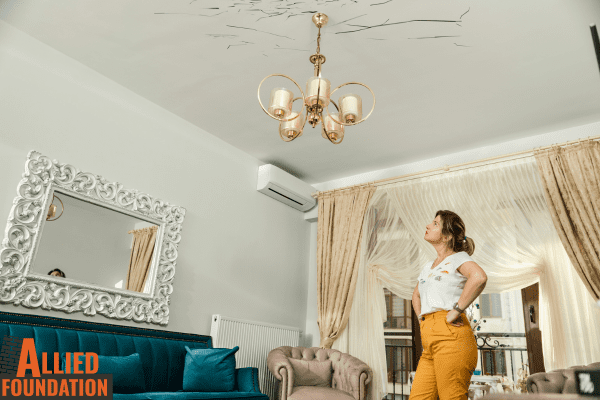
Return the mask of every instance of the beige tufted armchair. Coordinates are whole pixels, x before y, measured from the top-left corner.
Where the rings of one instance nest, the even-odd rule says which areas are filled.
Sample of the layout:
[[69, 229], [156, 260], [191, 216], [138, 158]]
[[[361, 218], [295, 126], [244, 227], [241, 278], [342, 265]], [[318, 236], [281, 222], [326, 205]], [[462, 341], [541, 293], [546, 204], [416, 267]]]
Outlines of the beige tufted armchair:
[[367, 396], [367, 385], [372, 381], [372, 372], [368, 365], [355, 357], [337, 350], [329, 349], [284, 346], [272, 350], [268, 355], [268, 368], [278, 381], [278, 400], [302, 400], [306, 399], [321, 400], [364, 400]]
[[577, 393], [574, 370], [577, 369], [581, 369], [600, 370], [600, 361], [586, 366], [575, 366], [565, 369], [561, 369], [548, 372], [541, 372], [530, 375], [527, 380], [527, 389], [529, 393]]

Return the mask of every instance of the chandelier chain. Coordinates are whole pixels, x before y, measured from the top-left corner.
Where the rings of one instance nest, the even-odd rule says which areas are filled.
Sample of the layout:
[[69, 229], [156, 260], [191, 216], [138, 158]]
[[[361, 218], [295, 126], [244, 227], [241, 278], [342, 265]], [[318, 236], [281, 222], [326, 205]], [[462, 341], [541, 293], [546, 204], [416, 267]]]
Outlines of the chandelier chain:
[[321, 29], [319, 26], [318, 31], [317, 42], [317, 46], [316, 53], [319, 54], [320, 52], [320, 40], [321, 36], [320, 29]]
[[316, 59], [317, 63], [316, 68], [317, 66], [317, 76], [320, 76], [321, 70], [321, 61], [320, 50], [320, 46], [321, 32], [320, 34], [321, 29], [322, 28], [318, 27], [317, 46], [316, 53], [317, 57]]

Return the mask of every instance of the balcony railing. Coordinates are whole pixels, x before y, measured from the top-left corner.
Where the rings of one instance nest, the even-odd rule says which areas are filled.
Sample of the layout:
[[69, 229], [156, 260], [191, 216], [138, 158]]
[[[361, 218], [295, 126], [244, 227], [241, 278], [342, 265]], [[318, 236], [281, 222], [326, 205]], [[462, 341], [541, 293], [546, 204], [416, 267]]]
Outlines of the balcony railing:
[[[478, 369], [482, 371], [482, 375], [509, 377], [516, 385], [518, 369], [524, 364], [529, 364], [527, 360], [527, 348], [513, 347], [499, 342], [498, 338], [525, 337], [524, 333], [503, 333], [491, 332], [489, 333], [476, 333], [476, 339], [480, 362]], [[407, 400], [410, 393], [409, 376], [410, 372], [415, 371], [417, 366], [412, 363], [412, 344], [386, 344], [386, 350], [388, 370], [388, 394], [387, 399], [397, 400], [396, 396], [399, 395], [401, 400]], [[393, 336], [386, 333], [386, 341], [394, 340], [411, 341], [411, 332], [394, 332]]]
[[510, 378], [515, 384], [518, 378], [517, 371], [527, 364], [526, 371], [529, 376], [527, 348], [519, 347], [515, 347], [505, 344], [499, 343], [498, 338], [512, 338], [525, 337], [524, 333], [485, 332], [487, 333], [478, 333], [476, 338], [479, 351], [480, 363], [484, 375], [490, 375], [506, 377]]

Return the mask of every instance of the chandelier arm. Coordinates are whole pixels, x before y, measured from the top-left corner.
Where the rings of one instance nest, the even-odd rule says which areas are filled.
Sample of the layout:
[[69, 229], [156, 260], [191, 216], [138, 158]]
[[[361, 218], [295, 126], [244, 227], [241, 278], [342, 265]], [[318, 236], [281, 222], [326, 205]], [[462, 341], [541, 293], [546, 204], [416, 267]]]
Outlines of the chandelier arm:
[[345, 123], [337, 120], [332, 116], [329, 113], [327, 108], [325, 109], [327, 114], [335, 122], [341, 125], [348, 126], [356, 125], [366, 120], [372, 113], [375, 107], [376, 101], [374, 93], [371, 88], [364, 84], [359, 82], [348, 82], [343, 84], [342, 84], [337, 87], [330, 93], [330, 97], [333, 97], [334, 92], [344, 86], [352, 84], [356, 84], [364, 87], [369, 90], [373, 97], [373, 104], [371, 109], [369, 113], [359, 121], [352, 123]]
[[62, 209], [61, 213], [55, 220], [59, 218], [63, 215], [64, 211], [64, 204], [60, 198], [56, 196], [55, 196], [59, 201], [61, 203], [61, 207]]
[[[285, 122], [293, 120], [297, 118], [302, 114], [302, 110], [305, 106], [305, 102], [303, 97], [297, 97], [292, 99], [292, 105], [297, 100], [303, 99], [302, 100], [303, 105], [300, 111], [296, 117], [288, 119], [282, 120], [281, 121], [281, 122]], [[305, 121], [303, 125], [303, 129], [306, 122], [306, 118]]]
[[[305, 98], [304, 94], [298, 83], [290, 77], [284, 74], [271, 74], [266, 77], [260, 82], [257, 93], [258, 100], [261, 107], [266, 114], [272, 118], [279, 121], [283, 122], [287, 122], [296, 119], [300, 114], [299, 112], [297, 116], [287, 119], [283, 118], [279, 118], [269, 113], [265, 108], [260, 98], [260, 91], [261, 87], [265, 80], [271, 77], [278, 76], [284, 77], [292, 81], [296, 86], [300, 90], [303, 101], [303, 106], [304, 108]], [[297, 97], [294, 101], [298, 99]]]
[[64, 205], [61, 199], [53, 194], [53, 201], [55, 197], [57, 199], [58, 199], [61, 204], [61, 208], [62, 208], [61, 212], [59, 216], [53, 219], [48, 219], [46, 220], [50, 222], [55, 221], [61, 217], [64, 212]]
[[[301, 132], [303, 132], [305, 126], [307, 121], [308, 113], [308, 107], [306, 107], [304, 98], [302, 97], [298, 97], [293, 99], [292, 103], [296, 101], [297, 100], [302, 99], [303, 103], [303, 108], [307, 109], [306, 110], [306, 113], [303, 126]], [[294, 119], [300, 116], [301, 114], [301, 112], [299, 112], [297, 117], [294, 118]], [[299, 136], [302, 134], [300, 133], [298, 136]], [[302, 112], [302, 109], [301, 110]]]
[[319, 114], [320, 114], [319, 109], [319, 104], [320, 90], [320, 86], [321, 80], [319, 79], [318, 87], [317, 90], [317, 94], [316, 103], [314, 107], [315, 107], [315, 111]]
[[309, 113], [309, 109], [307, 105], [306, 107], [306, 111], [304, 125], [303, 123], [302, 131], [303, 131], [306, 124], [308, 120]]
[[330, 102], [333, 103], [333, 104], [338, 112], [340, 111], [339, 108], [335, 102], [331, 99], [330, 98]]

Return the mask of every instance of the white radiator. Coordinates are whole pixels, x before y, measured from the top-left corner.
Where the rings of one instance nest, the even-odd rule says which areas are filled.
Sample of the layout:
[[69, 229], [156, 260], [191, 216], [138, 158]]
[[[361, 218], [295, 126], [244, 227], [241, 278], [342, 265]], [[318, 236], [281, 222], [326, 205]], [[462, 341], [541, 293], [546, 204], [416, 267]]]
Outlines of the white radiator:
[[230, 318], [219, 315], [212, 315], [211, 334], [214, 348], [232, 348], [239, 345], [239, 349], [236, 355], [236, 368], [251, 367], [258, 367], [259, 380], [261, 392], [269, 396], [271, 400], [276, 400], [276, 380], [267, 368], [267, 355], [272, 349], [282, 346], [299, 346], [302, 331], [296, 328]]

